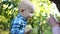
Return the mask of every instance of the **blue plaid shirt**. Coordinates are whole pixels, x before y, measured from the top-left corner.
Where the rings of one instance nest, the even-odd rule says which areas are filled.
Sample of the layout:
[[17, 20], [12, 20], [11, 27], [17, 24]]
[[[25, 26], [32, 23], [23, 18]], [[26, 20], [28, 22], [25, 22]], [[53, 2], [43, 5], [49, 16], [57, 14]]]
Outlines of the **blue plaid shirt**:
[[11, 29], [10, 34], [24, 34], [25, 27], [27, 24], [27, 19], [25, 19], [21, 14], [17, 14], [19, 15], [14, 19], [12, 21], [11, 25]]

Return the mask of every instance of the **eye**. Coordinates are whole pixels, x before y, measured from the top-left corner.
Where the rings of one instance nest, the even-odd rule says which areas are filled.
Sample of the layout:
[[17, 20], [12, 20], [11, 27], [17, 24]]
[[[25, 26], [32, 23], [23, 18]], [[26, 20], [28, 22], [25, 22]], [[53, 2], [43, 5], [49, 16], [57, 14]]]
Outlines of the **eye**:
[[32, 13], [34, 12], [29, 12]]

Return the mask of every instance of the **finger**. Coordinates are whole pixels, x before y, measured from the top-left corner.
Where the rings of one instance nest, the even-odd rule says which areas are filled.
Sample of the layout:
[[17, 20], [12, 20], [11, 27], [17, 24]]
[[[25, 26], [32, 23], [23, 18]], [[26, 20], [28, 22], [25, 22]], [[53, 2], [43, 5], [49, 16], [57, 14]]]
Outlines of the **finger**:
[[51, 13], [50, 15], [50, 19], [55, 20], [53, 21], [57, 22], [55, 18]]
[[50, 15], [51, 16], [49, 17], [54, 19], [54, 17], [51, 13]]

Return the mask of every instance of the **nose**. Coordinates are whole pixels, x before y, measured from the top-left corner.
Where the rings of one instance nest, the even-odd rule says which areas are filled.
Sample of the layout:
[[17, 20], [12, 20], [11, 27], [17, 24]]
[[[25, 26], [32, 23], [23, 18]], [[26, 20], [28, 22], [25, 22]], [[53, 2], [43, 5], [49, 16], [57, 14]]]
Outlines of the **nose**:
[[33, 16], [35, 14], [30, 14], [30, 16]]

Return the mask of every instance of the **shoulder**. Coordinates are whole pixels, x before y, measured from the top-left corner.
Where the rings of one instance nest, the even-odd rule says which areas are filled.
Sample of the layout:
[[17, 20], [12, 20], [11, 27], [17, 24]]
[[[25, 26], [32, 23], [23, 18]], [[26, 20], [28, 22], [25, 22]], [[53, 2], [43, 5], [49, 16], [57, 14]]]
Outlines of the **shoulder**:
[[18, 24], [22, 22], [22, 19], [21, 18], [17, 16], [17, 17], [12, 20], [11, 24]]

